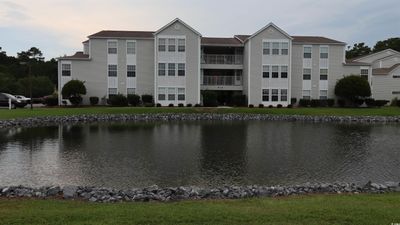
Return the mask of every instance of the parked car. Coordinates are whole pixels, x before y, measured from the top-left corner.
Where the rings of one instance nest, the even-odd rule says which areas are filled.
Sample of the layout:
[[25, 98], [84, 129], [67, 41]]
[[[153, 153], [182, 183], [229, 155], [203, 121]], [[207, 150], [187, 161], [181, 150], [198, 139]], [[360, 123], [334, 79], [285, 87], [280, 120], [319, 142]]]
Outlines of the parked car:
[[26, 102], [28, 105], [30, 103], [31, 99], [21, 95], [15, 95], [15, 96], [17, 99], [23, 101], [21, 102]]
[[4, 93], [0, 93], [0, 106], [7, 107], [9, 106], [9, 99], [11, 99], [11, 107], [14, 108], [20, 107], [21, 108], [25, 107], [27, 104], [27, 102], [24, 102], [18, 99], [14, 96], [10, 94]]

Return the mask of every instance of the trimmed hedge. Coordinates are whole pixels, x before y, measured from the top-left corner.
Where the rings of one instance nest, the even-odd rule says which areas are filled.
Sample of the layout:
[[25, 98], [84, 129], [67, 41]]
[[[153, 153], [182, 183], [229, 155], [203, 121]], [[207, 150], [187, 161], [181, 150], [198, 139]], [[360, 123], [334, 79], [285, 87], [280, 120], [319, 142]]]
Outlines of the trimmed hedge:
[[145, 106], [147, 105], [145, 104], [153, 104], [153, 96], [151, 95], [145, 94], [141, 96], [142, 101]]
[[132, 106], [139, 106], [140, 104], [140, 96], [135, 94], [129, 94], [127, 97], [128, 103]]
[[95, 96], [92, 96], [89, 98], [90, 104], [91, 105], [93, 106], [98, 104], [99, 102], [99, 98]]
[[202, 95], [203, 95], [203, 105], [206, 107], [214, 107], [218, 106], [217, 95], [214, 91], [204, 91]]
[[121, 107], [128, 106], [128, 101], [127, 97], [121, 94], [117, 94], [119, 95], [114, 95], [110, 97], [109, 102], [110, 105], [112, 106], [116, 106]]

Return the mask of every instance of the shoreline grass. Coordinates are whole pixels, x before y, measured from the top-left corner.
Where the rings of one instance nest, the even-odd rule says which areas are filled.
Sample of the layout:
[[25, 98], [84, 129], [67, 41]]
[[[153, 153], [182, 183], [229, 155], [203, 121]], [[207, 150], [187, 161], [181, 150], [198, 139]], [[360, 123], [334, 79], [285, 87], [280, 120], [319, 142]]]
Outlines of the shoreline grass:
[[400, 222], [400, 193], [388, 193], [383, 194], [335, 195], [316, 195], [275, 198], [260, 198], [236, 200], [217, 200], [187, 201], [168, 203], [160, 203], [156, 202], [150, 203], [94, 203], [78, 201], [13, 199], [0, 199], [0, 224], [28, 224], [32, 225], [41, 224], [49, 224], [53, 225], [66, 224], [88, 225], [95, 224], [155, 224], [159, 225], [168, 224], [227, 224], [231, 225], [242, 224], [355, 224], [391, 224]]
[[285, 115], [304, 115], [327, 116], [400, 116], [400, 107], [365, 108], [244, 108], [197, 108], [193, 107], [189, 108], [183, 107], [182, 108], [178, 107], [171, 108], [167, 107], [156, 108], [152, 107], [96, 107], [60, 108], [56, 107], [54, 108], [35, 108], [31, 110], [28, 108], [9, 110], [2, 108], [0, 110], [0, 120], [47, 116], [60, 116], [79, 115], [102, 114], [122, 114], [165, 113], [239, 113], [262, 114]]

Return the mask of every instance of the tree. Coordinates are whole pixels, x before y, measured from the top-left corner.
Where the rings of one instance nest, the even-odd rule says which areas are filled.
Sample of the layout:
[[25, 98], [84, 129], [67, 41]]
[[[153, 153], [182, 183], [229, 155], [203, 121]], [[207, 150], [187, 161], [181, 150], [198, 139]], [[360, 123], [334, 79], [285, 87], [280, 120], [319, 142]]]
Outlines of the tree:
[[[40, 76], [38, 77], [32, 77], [32, 97], [37, 98], [53, 94], [55, 87], [54, 85], [48, 77]], [[29, 96], [29, 78], [23, 78], [18, 81], [19, 87], [18, 93], [22, 95]]]
[[87, 91], [83, 81], [77, 80], [71, 80], [64, 85], [62, 89], [62, 94], [63, 98], [68, 98], [72, 104], [77, 105], [78, 105], [82, 102], [82, 98], [81, 95], [85, 95]]
[[17, 56], [20, 61], [33, 61], [41, 61], [45, 58], [42, 58], [42, 53], [39, 49], [35, 47], [31, 47], [28, 51], [23, 51], [19, 53], [17, 53]]
[[350, 46], [348, 46], [348, 50], [346, 52], [346, 58], [349, 59], [361, 56], [368, 55], [370, 52], [371, 54], [371, 48], [368, 46], [363, 42], [362, 43], [358, 43], [354, 44], [354, 45], [350, 50]]
[[366, 79], [356, 75], [349, 75], [351, 76], [346, 76], [343, 78], [337, 81], [335, 88], [335, 95], [341, 98], [349, 101], [354, 105], [357, 101], [358, 100], [371, 96], [371, 89], [369, 84], [367, 80]]
[[389, 48], [398, 51], [400, 51], [400, 38], [389, 38], [389, 39], [382, 41], [378, 41], [374, 47], [373, 50], [373, 52], [378, 52]]

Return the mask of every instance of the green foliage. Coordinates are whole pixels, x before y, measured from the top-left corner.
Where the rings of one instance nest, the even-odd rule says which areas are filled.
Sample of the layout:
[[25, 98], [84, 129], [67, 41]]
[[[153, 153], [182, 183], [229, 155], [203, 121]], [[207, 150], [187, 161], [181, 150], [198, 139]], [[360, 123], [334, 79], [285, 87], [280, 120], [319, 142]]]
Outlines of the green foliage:
[[127, 96], [128, 102], [129, 104], [133, 106], [139, 106], [140, 102], [140, 96], [135, 94], [130, 94]]
[[239, 106], [239, 107], [247, 105], [246, 104], [246, 96], [241, 94], [234, 94], [232, 97], [232, 101], [234, 106]]
[[375, 100], [375, 106], [378, 107], [382, 107], [388, 104], [390, 101], [386, 100]]
[[43, 102], [46, 106], [57, 106], [58, 104], [58, 96], [56, 95], [52, 95], [44, 97]]
[[389, 48], [398, 51], [400, 51], [400, 38], [398, 37], [394, 38], [390, 38], [382, 41], [378, 41], [375, 45], [373, 49], [373, 52], [378, 52]]
[[[41, 76], [39, 77], [31, 77], [32, 81], [32, 97], [37, 98], [52, 94], [53, 93], [55, 89], [54, 85], [50, 80], [48, 77]], [[27, 78], [23, 78], [18, 81], [18, 94], [26, 96], [30, 96], [30, 79], [28, 76]]]
[[206, 107], [214, 107], [218, 106], [217, 95], [214, 91], [204, 91], [202, 92], [203, 100], [203, 105]]
[[82, 98], [81, 95], [85, 95], [86, 93], [86, 88], [84, 84], [84, 81], [77, 80], [73, 79], [75, 80], [71, 80], [64, 85], [62, 89], [62, 94], [63, 98], [68, 98], [71, 102], [74, 105], [78, 105], [82, 102]]
[[335, 95], [341, 98], [351, 102], [352, 104], [356, 103], [358, 99], [362, 99], [371, 96], [371, 89], [369, 84], [367, 80], [359, 76], [355, 75], [349, 75], [351, 76], [346, 76], [343, 78], [337, 81], [335, 88]]
[[358, 43], [354, 44], [352, 48], [350, 50], [350, 46], [348, 46], [348, 50], [346, 52], [346, 58], [349, 59], [361, 56], [367, 55], [372, 52], [371, 48], [366, 45], [365, 44], [363, 41], [362, 43]]
[[109, 102], [110, 105], [113, 106], [121, 107], [128, 106], [128, 100], [126, 96], [121, 94], [117, 94], [119, 95], [114, 95], [110, 97]]
[[89, 99], [91, 105], [93, 106], [98, 104], [99, 102], [99, 97], [95, 96], [91, 96]]
[[302, 107], [309, 107], [311, 104], [311, 100], [309, 99], [300, 99], [299, 102], [299, 106]]
[[148, 104], [147, 105], [153, 104], [153, 97], [152, 95], [144, 94], [146, 95], [142, 95], [141, 98], [144, 105]]

